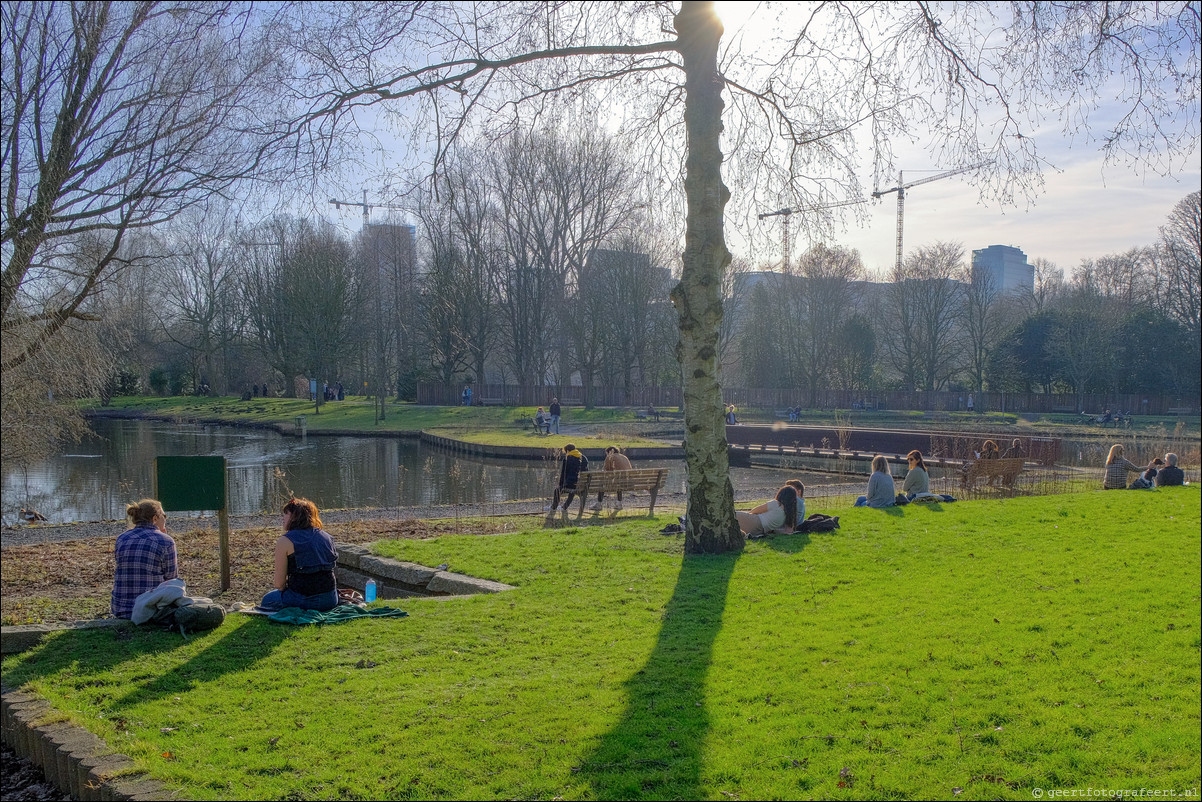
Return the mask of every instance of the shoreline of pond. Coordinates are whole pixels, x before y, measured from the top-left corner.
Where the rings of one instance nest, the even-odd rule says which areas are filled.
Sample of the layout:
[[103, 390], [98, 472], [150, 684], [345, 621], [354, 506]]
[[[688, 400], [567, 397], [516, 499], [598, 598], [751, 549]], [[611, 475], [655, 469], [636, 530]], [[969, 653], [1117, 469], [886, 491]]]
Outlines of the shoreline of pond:
[[[545, 461], [549, 451], [558, 451], [547, 447], [503, 445], [464, 440], [424, 430], [387, 430], [367, 431], [355, 429], [337, 429], [303, 430], [296, 424], [273, 422], [251, 422], [234, 419], [194, 416], [156, 414], [133, 410], [88, 409], [82, 414], [89, 419], [135, 420], [184, 424], [226, 426], [237, 428], [272, 431], [282, 436], [303, 438], [309, 436], [324, 437], [378, 438], [415, 440], [456, 453], [485, 458]], [[684, 446], [665, 445], [659, 446], [632, 446], [623, 451], [632, 459], [684, 459]], [[581, 446], [581, 451], [594, 451], [603, 458], [604, 446]]]

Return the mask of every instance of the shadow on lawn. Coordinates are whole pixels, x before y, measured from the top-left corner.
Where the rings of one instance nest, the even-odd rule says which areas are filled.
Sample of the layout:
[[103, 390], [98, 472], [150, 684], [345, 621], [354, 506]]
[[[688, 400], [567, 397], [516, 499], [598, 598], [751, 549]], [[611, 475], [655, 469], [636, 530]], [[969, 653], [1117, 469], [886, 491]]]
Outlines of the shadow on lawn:
[[252, 620], [236, 628], [229, 628], [217, 639], [208, 641], [202, 651], [176, 667], [155, 677], [148, 683], [134, 687], [126, 695], [112, 702], [114, 708], [138, 704], [189, 691], [200, 685], [246, 669], [272, 653], [277, 646], [296, 631], [296, 627], [272, 624], [264, 620]]
[[598, 799], [676, 798], [701, 799], [702, 752], [709, 728], [709, 717], [705, 705], [705, 683], [716, 635], [721, 628], [728, 587], [738, 554], [716, 556], [685, 556], [673, 595], [666, 606], [657, 642], [646, 664], [626, 684], [627, 707], [620, 720], [579, 768], [589, 780]]

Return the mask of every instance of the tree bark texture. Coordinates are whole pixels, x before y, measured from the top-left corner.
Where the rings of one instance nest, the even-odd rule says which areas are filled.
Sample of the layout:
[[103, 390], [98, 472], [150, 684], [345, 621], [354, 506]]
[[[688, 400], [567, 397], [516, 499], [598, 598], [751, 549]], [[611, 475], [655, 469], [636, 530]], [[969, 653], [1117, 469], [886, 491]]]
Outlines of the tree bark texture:
[[685, 184], [688, 211], [681, 280], [671, 293], [680, 324], [677, 354], [682, 373], [688, 489], [685, 553], [718, 553], [741, 549], [745, 541], [735, 518], [732, 486], [730, 481], [722, 394], [718, 376], [718, 336], [723, 315], [721, 293], [723, 274], [732, 259], [724, 241], [723, 212], [730, 195], [721, 178], [722, 85], [717, 67], [717, 51], [723, 29], [710, 3], [685, 1], [675, 19], [678, 41], [686, 78], [685, 121], [688, 151]]

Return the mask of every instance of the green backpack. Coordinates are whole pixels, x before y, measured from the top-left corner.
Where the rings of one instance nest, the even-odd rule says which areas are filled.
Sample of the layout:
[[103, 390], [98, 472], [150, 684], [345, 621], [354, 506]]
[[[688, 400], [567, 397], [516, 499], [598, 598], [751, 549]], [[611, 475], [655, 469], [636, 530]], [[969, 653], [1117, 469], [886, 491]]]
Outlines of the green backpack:
[[226, 614], [224, 609], [219, 603], [198, 601], [191, 604], [174, 608], [173, 629], [177, 629], [183, 634], [205, 631], [217, 628], [223, 623]]

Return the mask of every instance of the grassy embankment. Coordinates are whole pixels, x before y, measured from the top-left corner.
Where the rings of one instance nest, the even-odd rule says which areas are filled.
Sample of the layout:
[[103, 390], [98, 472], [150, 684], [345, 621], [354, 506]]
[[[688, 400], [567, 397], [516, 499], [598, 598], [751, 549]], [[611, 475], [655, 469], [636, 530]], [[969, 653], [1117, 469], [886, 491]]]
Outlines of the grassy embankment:
[[574, 435], [540, 435], [519, 422], [532, 420], [535, 409], [528, 407], [444, 407], [397, 404], [388, 404], [385, 420], [377, 422], [372, 402], [361, 397], [350, 397], [346, 401], [325, 403], [317, 415], [312, 402], [290, 399], [257, 398], [245, 401], [230, 397], [120, 397], [96, 411], [124, 411], [165, 418], [216, 420], [235, 424], [274, 424], [292, 427], [297, 416], [305, 415], [309, 433], [337, 432], [361, 433], [429, 431], [443, 436], [496, 445], [512, 445], [557, 449], [575, 436], [592, 438], [621, 446], [655, 447], [665, 444], [641, 437], [640, 433], [655, 425], [637, 421], [631, 410], [607, 408], [569, 410], [562, 425], [565, 430], [574, 430]]
[[516, 584], [515, 592], [454, 601], [405, 601], [410, 618], [301, 629], [234, 615], [221, 629], [189, 639], [161, 632], [61, 634], [2, 665], [5, 685], [30, 687], [188, 798], [640, 798], [1031, 799], [1034, 789], [1110, 788], [1198, 789], [1200, 750], [1200, 505], [1197, 485], [1154, 492], [1092, 493], [881, 510], [843, 509], [841, 531], [751, 542], [741, 555], [682, 559], [680, 537], [656, 534], [667, 518], [479, 537], [464, 535], [382, 543], [381, 553]]
[[[189, 397], [138, 397], [116, 397], [106, 409], [127, 410], [168, 417], [221, 419], [232, 422], [292, 424], [297, 415], [306, 415], [309, 431], [413, 431], [448, 427], [508, 434], [519, 440], [537, 439], [533, 431], [523, 431], [514, 421], [533, 418], [534, 407], [441, 407], [410, 404], [388, 404], [386, 420], [376, 422], [371, 400], [352, 396], [347, 401], [322, 404], [321, 413], [315, 415], [313, 402], [290, 399], [257, 398], [244, 402], [232, 397], [209, 398]], [[917, 428], [994, 431], [1012, 429], [1016, 434], [1042, 432], [1063, 436], [1134, 432], [1171, 434], [1179, 427], [1178, 437], [1197, 438], [1202, 430], [1200, 417], [1136, 416], [1130, 430], [1104, 429], [1083, 423], [1080, 415], [1060, 414], [1019, 415], [993, 412], [973, 415], [963, 412], [802, 410], [799, 425], [834, 426], [845, 420], [852, 426], [875, 428]], [[564, 426], [618, 425], [635, 434], [641, 429], [670, 427], [670, 422], [653, 423], [636, 419], [631, 408], [565, 408]], [[739, 410], [740, 418], [749, 422], [775, 421], [775, 410], [748, 408]]]

